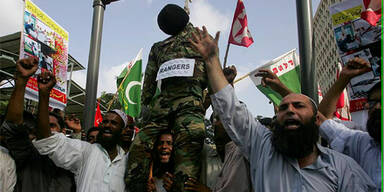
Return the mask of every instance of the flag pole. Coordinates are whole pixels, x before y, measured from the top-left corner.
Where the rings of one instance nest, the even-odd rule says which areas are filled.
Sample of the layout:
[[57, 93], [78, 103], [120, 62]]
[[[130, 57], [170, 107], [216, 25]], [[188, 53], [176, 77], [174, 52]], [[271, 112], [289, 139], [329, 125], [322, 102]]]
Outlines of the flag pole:
[[228, 42], [225, 55], [224, 60], [223, 68], [226, 68], [227, 57], [228, 55], [230, 44], [229, 42]]
[[115, 100], [119, 90], [120, 90], [124, 82], [128, 76], [130, 72], [131, 68], [128, 68], [127, 72], [125, 76], [119, 85], [119, 86], [112, 99], [109, 103], [107, 109], [107, 111], [109, 111], [111, 106]]
[[243, 76], [239, 78], [234, 81], [234, 84], [238, 82], [239, 81], [243, 80], [244, 79], [250, 75], [250, 73], [248, 73]]

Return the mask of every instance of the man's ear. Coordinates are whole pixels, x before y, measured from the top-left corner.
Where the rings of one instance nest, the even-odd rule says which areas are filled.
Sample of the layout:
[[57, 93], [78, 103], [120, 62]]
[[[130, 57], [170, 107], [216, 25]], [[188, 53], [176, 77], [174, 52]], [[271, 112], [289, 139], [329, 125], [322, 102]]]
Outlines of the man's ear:
[[319, 111], [317, 111], [316, 120], [316, 125], [319, 126], [326, 120], [328, 119]]

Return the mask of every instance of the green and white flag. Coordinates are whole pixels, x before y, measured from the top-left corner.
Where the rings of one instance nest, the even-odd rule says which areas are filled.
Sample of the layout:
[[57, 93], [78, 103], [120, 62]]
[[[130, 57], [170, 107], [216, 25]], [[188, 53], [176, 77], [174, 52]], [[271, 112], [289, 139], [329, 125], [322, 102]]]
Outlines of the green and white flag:
[[270, 70], [278, 76], [281, 82], [285, 85], [292, 91], [296, 93], [301, 93], [300, 72], [300, 67], [298, 58], [296, 53], [296, 49], [294, 49], [286, 53], [279, 57], [270, 61], [262, 66], [249, 73], [249, 76], [259, 90], [269, 98], [274, 104], [279, 105], [282, 99], [281, 95], [274, 91], [268, 87], [263, 87], [261, 84], [261, 77], [255, 77], [254, 75], [261, 69], [266, 69]]
[[121, 72], [117, 79], [117, 86], [118, 90], [119, 100], [125, 113], [130, 116], [135, 117], [139, 116], [141, 108], [141, 96], [142, 74], [142, 50], [141, 48], [135, 59], [129, 63], [127, 67]]

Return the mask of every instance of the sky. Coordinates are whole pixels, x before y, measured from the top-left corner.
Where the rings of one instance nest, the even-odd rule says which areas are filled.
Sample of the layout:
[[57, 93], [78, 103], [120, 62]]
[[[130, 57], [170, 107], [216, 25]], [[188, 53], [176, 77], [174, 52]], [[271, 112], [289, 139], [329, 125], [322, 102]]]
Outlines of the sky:
[[[183, 7], [185, 0], [121, 0], [107, 5], [104, 16], [98, 85], [98, 97], [102, 91], [116, 93], [116, 78], [129, 61], [133, 59], [141, 48], [143, 48], [143, 73], [146, 66], [149, 52], [152, 45], [156, 42], [165, 40], [168, 36], [159, 29], [156, 18], [159, 12], [166, 4], [173, 3]], [[235, 65], [240, 77], [273, 59], [293, 49], [298, 47], [298, 40], [296, 10], [296, 1], [292, 0], [269, 1], [263, 0], [243, 0], [248, 18], [248, 27], [255, 42], [248, 48], [231, 45], [229, 52], [227, 65]], [[92, 0], [32, 0], [35, 4], [60, 25], [69, 32], [69, 53], [84, 66], [87, 67], [92, 23]], [[221, 32], [219, 44], [221, 62], [223, 62], [229, 35], [237, 0], [194, 0], [190, 6], [191, 13], [190, 20], [195, 26], [206, 26], [210, 34], [214, 35], [217, 30]], [[268, 103], [268, 99], [258, 90], [249, 78], [246, 78], [235, 84], [235, 90], [239, 100], [243, 101], [254, 116], [260, 115], [269, 117], [273, 117], [273, 106]], [[21, 6], [21, 0], [0, 0], [0, 36], [21, 30], [22, 13], [18, 11]], [[86, 77], [87, 71], [73, 72], [73, 79], [85, 88]], [[313, 16], [320, 0], [312, 0]]]

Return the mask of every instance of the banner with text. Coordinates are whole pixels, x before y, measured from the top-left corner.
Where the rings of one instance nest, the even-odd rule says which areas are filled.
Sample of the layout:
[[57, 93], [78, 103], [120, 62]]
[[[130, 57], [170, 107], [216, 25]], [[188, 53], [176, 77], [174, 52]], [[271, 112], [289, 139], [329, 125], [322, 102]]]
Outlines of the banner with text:
[[351, 58], [358, 57], [363, 58], [370, 62], [372, 69], [373, 70], [352, 79], [351, 80], [347, 88], [350, 102], [350, 111], [352, 112], [362, 110], [364, 109], [364, 104], [367, 98], [367, 91], [375, 84], [380, 81], [381, 63], [381, 51], [380, 47], [381, 35], [381, 31], [380, 26], [372, 26], [366, 21], [360, 18], [363, 4], [361, 0], [350, 0], [331, 5], [329, 9], [332, 20], [333, 29], [335, 38], [338, 48], [339, 55], [344, 66]]
[[26, 0], [23, 21], [23, 27], [21, 35], [20, 50], [20, 59], [28, 57], [36, 57], [39, 61], [39, 67], [35, 75], [30, 78], [27, 85], [25, 98], [38, 101], [38, 94], [37, 75], [44, 71], [52, 71], [56, 77], [57, 83], [51, 92], [49, 106], [55, 108], [64, 109], [67, 102], [67, 97], [66, 93], [67, 87], [67, 74], [68, 52], [68, 32], [59, 25], [32, 2], [30, 0]]
[[268, 87], [263, 87], [261, 84], [261, 77], [255, 77], [255, 74], [261, 69], [266, 69], [270, 70], [278, 76], [281, 82], [285, 85], [292, 91], [296, 93], [301, 93], [300, 72], [300, 67], [298, 58], [296, 52], [296, 48], [277, 58], [272, 60], [260, 67], [251, 72], [249, 76], [259, 90], [269, 98], [274, 104], [279, 105], [282, 98], [281, 95], [274, 91]]

